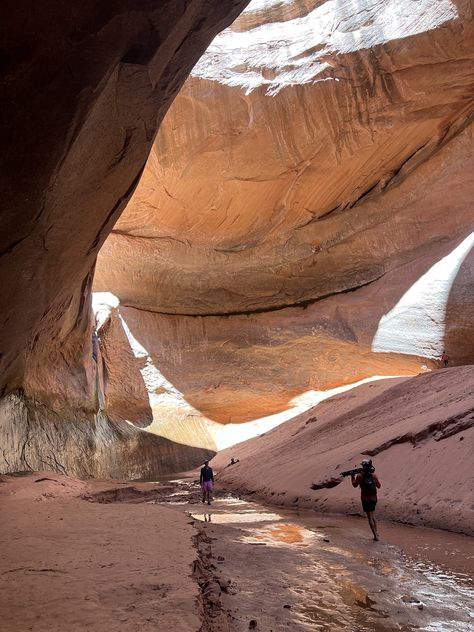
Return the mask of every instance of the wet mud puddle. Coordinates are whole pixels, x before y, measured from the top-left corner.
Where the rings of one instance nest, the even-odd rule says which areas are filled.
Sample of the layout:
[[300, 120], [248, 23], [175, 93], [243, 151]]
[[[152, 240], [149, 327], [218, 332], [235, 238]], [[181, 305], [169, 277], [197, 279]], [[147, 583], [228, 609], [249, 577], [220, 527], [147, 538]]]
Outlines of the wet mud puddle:
[[[474, 539], [459, 535], [391, 524], [380, 525], [381, 542], [372, 542], [365, 519], [337, 517], [265, 506], [228, 495], [216, 499], [210, 506], [199, 503], [198, 490], [192, 491], [188, 482], [170, 501], [174, 504], [188, 505], [189, 514], [195, 519], [212, 524], [216, 550], [220, 550], [227, 571], [240, 587], [239, 601], [251, 613], [259, 609], [258, 630], [311, 630], [360, 632], [379, 631], [474, 632]], [[457, 556], [454, 564], [452, 554]]]

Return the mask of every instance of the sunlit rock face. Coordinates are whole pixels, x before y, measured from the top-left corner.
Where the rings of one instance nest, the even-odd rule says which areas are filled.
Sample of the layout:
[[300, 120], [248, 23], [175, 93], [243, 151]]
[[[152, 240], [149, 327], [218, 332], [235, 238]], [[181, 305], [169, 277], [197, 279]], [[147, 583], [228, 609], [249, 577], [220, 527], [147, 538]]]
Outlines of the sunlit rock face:
[[[472, 253], [468, 240], [472, 229], [472, 11], [469, 1], [257, 1], [208, 48], [174, 103], [155, 141], [161, 120], [192, 67], [211, 40], [246, 4], [245, 0], [146, 1], [105, 3], [95, 0], [75, 9], [45, 0], [39, 14], [21, 0], [4, 17], [0, 179], [2, 195], [0, 338], [0, 409], [4, 455], [0, 470], [42, 467], [43, 461], [78, 475], [121, 476], [138, 476], [191, 467], [217, 448], [216, 423], [249, 421], [287, 411], [299, 397], [370, 376], [418, 372], [446, 346], [453, 363], [472, 362]], [[96, 255], [115, 224], [99, 256], [95, 289], [113, 292], [119, 299], [97, 326], [92, 318], [90, 295]], [[420, 308], [412, 287], [425, 301]]]
[[[99, 254], [94, 288], [116, 294], [137, 331], [144, 330], [155, 349], [154, 364], [195, 410], [218, 422], [242, 422], [285, 410], [302, 394], [353, 382], [371, 375], [411, 374], [430, 367], [446, 346], [453, 364], [474, 362], [472, 243], [469, 236], [474, 229], [472, 206], [474, 165], [472, 136], [474, 36], [471, 3], [447, 1], [254, 1], [232, 26], [215, 39], [193, 71], [164, 120], [138, 188]], [[155, 404], [154, 418], [172, 418], [168, 404], [159, 416]]]
[[[174, 103], [159, 134], [140, 185], [101, 253], [96, 278], [97, 289], [112, 291], [128, 304], [166, 313], [211, 314], [254, 311], [305, 302], [371, 282], [443, 238], [463, 236], [471, 219], [471, 133], [466, 130], [472, 110], [472, 19], [469, 2], [433, 1], [364, 2], [257, 2], [211, 44]], [[438, 183], [439, 174], [429, 170], [421, 177], [408, 178], [460, 134], [466, 136], [457, 149], [447, 182]]]
[[[2, 441], [10, 465], [0, 464], [0, 469], [16, 466], [15, 449], [32, 438], [36, 404], [48, 408], [38, 413], [43, 420], [59, 414], [59, 420], [80, 419], [91, 426], [77, 437], [78, 450], [72, 460], [95, 439], [102, 448], [113, 443], [113, 434], [99, 432], [96, 415], [100, 411], [102, 374], [98, 377], [92, 341], [93, 325], [90, 303], [92, 277], [97, 253], [130, 198], [140, 178], [162, 118], [192, 68], [214, 36], [231, 22], [248, 2], [244, 0], [145, 0], [141, 2], [91, 0], [86, 3], [61, 3], [45, 0], [38, 9], [21, 0], [2, 12], [1, 148], [0, 169], [1, 213], [0, 250], [2, 277], [0, 297], [0, 397], [16, 390], [25, 423], [18, 423], [13, 434], [7, 430], [8, 446]], [[73, 425], [64, 426], [74, 444]], [[139, 449], [134, 457], [139, 469]], [[14, 415], [8, 413], [4, 421], [12, 420]], [[29, 463], [37, 462], [30, 453]]]

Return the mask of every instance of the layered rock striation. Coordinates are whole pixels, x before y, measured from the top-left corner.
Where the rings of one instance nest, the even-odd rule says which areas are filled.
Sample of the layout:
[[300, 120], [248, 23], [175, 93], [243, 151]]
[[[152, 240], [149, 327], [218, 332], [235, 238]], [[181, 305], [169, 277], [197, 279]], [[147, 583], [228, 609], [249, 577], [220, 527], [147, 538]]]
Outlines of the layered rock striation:
[[469, 2], [378, 2], [304, 3], [305, 11], [296, 11], [297, 3], [256, 2], [210, 46], [181, 91], [158, 135], [139, 187], [100, 253], [95, 283], [98, 289], [113, 291], [123, 303], [158, 312], [207, 315], [254, 312], [307, 303], [373, 282], [391, 270], [439, 246], [440, 241], [465, 237], [473, 225], [469, 201], [472, 190], [473, 25]]
[[[59, 450], [64, 471], [77, 475], [119, 476], [121, 459], [128, 477], [186, 468], [217, 449], [218, 424], [249, 421], [290, 410], [298, 397], [376, 375], [413, 374], [432, 368], [445, 346], [454, 364], [474, 363], [472, 250], [474, 222], [470, 200], [474, 191], [472, 142], [474, 29], [471, 3], [467, 0], [256, 1], [206, 49], [213, 36], [236, 17], [246, 0], [171, 2], [98, 2], [62, 7], [51, 1], [34, 10], [22, 0], [5, 12], [1, 126], [4, 158], [0, 170], [2, 198], [0, 332], [1, 407], [6, 446], [2, 468], [44, 467]], [[91, 310], [91, 286], [98, 292], [112, 292], [118, 299], [96, 323]], [[97, 456], [85, 466], [74, 464], [90, 450]], [[202, 56], [171, 106], [194, 63]]]
[[93, 414], [79, 410], [74, 413], [58, 413], [39, 401], [16, 393], [11, 393], [0, 401], [0, 431], [2, 439], [2, 449], [0, 453], [0, 472], [40, 471], [45, 468], [81, 478], [149, 479], [154, 480], [169, 473], [193, 468], [215, 454], [215, 450], [197, 448], [176, 442], [139, 428], [128, 422], [115, 419], [106, 412], [100, 410]]
[[[273, 2], [253, 1], [232, 26], [216, 38], [194, 69], [165, 118], [136, 191], [99, 254], [94, 284], [96, 290], [113, 292], [120, 300], [123, 315], [154, 349], [154, 363], [196, 412], [221, 423], [247, 421], [288, 409], [299, 396], [360, 380], [372, 375], [413, 374], [433, 367], [446, 346], [453, 364], [474, 363], [473, 276], [473, 132], [474, 60], [472, 5], [466, 1]], [[168, 404], [158, 417], [170, 417]]]

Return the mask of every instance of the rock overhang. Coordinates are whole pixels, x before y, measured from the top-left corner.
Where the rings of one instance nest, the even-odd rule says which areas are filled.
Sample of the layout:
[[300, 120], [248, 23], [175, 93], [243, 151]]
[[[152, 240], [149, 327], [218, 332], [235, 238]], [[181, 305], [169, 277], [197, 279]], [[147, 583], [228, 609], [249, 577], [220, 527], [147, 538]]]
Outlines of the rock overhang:
[[[472, 167], [471, 134], [473, 80], [472, 16], [467, 2], [379, 2], [356, 3], [314, 2], [253, 2], [236, 22], [214, 40], [194, 69], [164, 121], [139, 186], [99, 256], [95, 288], [116, 290], [124, 304], [158, 312], [194, 315], [248, 313], [301, 305], [374, 282], [394, 267], [422, 256], [441, 239], [465, 237], [473, 227], [467, 202], [473, 188], [468, 173]], [[450, 199], [439, 199], [451, 180], [462, 188]], [[291, 74], [286, 64], [295, 63]]]

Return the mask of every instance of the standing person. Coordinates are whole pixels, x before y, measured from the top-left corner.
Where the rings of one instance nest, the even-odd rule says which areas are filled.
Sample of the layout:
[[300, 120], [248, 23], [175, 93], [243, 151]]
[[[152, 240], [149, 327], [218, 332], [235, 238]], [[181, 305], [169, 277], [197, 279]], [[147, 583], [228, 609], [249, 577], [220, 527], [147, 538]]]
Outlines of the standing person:
[[204, 465], [201, 469], [200, 474], [200, 484], [202, 489], [203, 495], [203, 503], [206, 503], [206, 494], [207, 496], [207, 501], [208, 505], [212, 504], [211, 503], [211, 493], [213, 489], [214, 477], [212, 468], [209, 465], [209, 461], [205, 461]]
[[373, 536], [374, 542], [379, 540], [375, 515], [375, 510], [377, 502], [377, 489], [381, 489], [381, 484], [378, 478], [374, 473], [375, 469], [372, 464], [372, 460], [363, 460], [361, 464], [364, 471], [356, 475], [351, 474], [352, 484], [354, 488], [360, 486], [361, 490], [361, 500], [363, 509], [366, 513]]
[[441, 356], [441, 360], [445, 368], [446, 366], [447, 368], [449, 361], [449, 357], [445, 350], [444, 349]]

